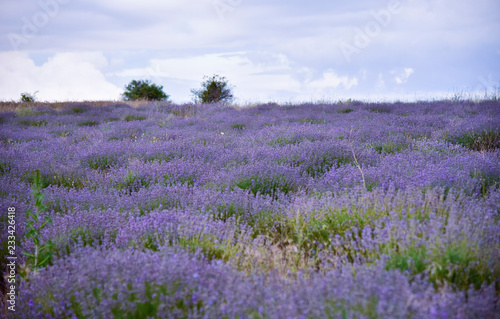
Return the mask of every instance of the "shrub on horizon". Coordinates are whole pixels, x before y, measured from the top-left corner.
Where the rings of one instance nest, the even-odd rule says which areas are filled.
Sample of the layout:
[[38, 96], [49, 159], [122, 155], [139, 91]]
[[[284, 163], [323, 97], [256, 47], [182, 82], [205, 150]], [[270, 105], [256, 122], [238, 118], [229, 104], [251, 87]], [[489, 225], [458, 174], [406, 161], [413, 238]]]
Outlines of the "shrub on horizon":
[[28, 103], [35, 102], [35, 96], [38, 91], [32, 94], [26, 92], [22, 93], [21, 92], [21, 97], [20, 101], [24, 103]]
[[150, 101], [160, 101], [167, 100], [169, 96], [163, 92], [163, 86], [159, 86], [153, 83], [150, 83], [149, 80], [132, 80], [125, 88], [126, 90], [123, 94], [124, 100], [131, 101], [144, 99]]
[[211, 78], [205, 77], [206, 80], [201, 84], [203, 88], [198, 90], [192, 89], [191, 91], [194, 96], [197, 103], [200, 102], [204, 104], [207, 103], [218, 103], [216, 102], [228, 103], [232, 101], [233, 97], [232, 92], [232, 88], [230, 88], [225, 77], [221, 77], [218, 75], [213, 75]]

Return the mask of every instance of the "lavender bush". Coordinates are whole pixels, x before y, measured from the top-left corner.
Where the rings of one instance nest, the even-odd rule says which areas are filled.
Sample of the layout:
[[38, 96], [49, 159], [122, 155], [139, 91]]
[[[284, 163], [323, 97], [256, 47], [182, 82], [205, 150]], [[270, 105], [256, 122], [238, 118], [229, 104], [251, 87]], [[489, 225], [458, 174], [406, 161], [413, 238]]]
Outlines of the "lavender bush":
[[[500, 308], [500, 103], [496, 101], [468, 102], [368, 103], [349, 102], [336, 104], [262, 105], [242, 109], [216, 104], [209, 105], [154, 103], [134, 109], [123, 103], [96, 108], [86, 104], [68, 106], [57, 112], [47, 107], [0, 114], [0, 221], [7, 222], [7, 207], [14, 206], [19, 213], [44, 205], [38, 223], [50, 218], [53, 223], [35, 226], [40, 243], [52, 243], [47, 267], [33, 271], [25, 253], [34, 250], [23, 214], [17, 214], [19, 257], [26, 278], [20, 279], [16, 318], [499, 318]], [[0, 264], [6, 264], [7, 232], [0, 234]], [[44, 203], [36, 203], [31, 192], [34, 182]]]

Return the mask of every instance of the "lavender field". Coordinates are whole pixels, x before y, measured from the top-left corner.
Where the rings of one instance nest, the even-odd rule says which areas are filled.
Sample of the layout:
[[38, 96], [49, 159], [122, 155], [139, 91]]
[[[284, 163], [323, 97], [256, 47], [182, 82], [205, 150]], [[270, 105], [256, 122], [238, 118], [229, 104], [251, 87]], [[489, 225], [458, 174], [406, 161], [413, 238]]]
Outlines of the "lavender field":
[[[134, 108], [124, 103], [98, 107], [73, 104], [59, 110], [44, 106], [0, 113], [0, 218], [6, 224], [8, 207], [15, 207], [19, 291], [14, 318], [500, 318], [500, 101], [443, 101], [410, 103], [266, 104], [243, 108], [212, 105], [153, 103]], [[39, 227], [46, 216], [52, 219], [37, 233], [38, 244], [27, 234], [27, 211], [40, 214]], [[1, 264], [7, 264], [7, 230], [0, 233]], [[40, 267], [33, 266], [26, 255], [45, 245], [39, 255]]]

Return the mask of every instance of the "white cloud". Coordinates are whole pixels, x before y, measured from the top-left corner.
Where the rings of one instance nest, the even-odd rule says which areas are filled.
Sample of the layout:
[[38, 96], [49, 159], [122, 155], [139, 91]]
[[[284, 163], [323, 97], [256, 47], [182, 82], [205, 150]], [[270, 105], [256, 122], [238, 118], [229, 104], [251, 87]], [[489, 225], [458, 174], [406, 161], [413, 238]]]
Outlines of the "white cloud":
[[307, 87], [317, 89], [337, 88], [341, 85], [348, 90], [354, 86], [358, 85], [358, 80], [356, 77], [342, 76], [337, 75], [333, 70], [326, 70], [323, 74], [322, 78], [317, 80], [312, 81], [306, 85]]
[[395, 78], [394, 79], [398, 85], [403, 84], [405, 84], [410, 76], [410, 75], [414, 73], [414, 70], [411, 68], [405, 68], [404, 70], [397, 72], [399, 71], [391, 71], [392, 74], [396, 74]]
[[93, 100], [118, 99], [122, 90], [107, 81], [101, 70], [109, 64], [107, 60], [101, 52], [75, 53], [57, 53], [41, 66], [36, 66], [33, 60], [29, 58], [27, 53], [13, 52], [2, 52], [0, 56], [0, 98], [7, 100], [18, 100], [22, 92], [32, 93], [38, 90], [37, 97], [40, 101], [61, 100]]
[[385, 81], [384, 81], [382, 73], [379, 73], [378, 78], [376, 84], [376, 88], [379, 89], [384, 89], [385, 87]]

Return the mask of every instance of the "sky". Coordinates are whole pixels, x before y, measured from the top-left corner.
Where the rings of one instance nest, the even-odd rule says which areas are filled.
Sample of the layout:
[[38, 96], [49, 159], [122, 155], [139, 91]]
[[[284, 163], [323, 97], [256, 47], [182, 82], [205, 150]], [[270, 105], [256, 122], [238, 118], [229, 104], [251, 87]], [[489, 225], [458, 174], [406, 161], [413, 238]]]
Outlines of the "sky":
[[148, 80], [162, 87], [173, 103], [193, 102], [192, 89], [200, 89], [205, 76], [219, 75], [225, 77], [235, 96], [235, 103], [333, 101], [352, 99], [376, 101], [410, 100], [427, 100], [470, 95], [498, 95], [500, 84], [500, 0], [369, 0], [349, 1], [315, 0], [308, 1], [286, 0], [138, 0], [0, 0], [0, 101], [19, 100], [22, 92], [33, 93], [38, 101], [120, 100], [126, 84], [133, 80]]

